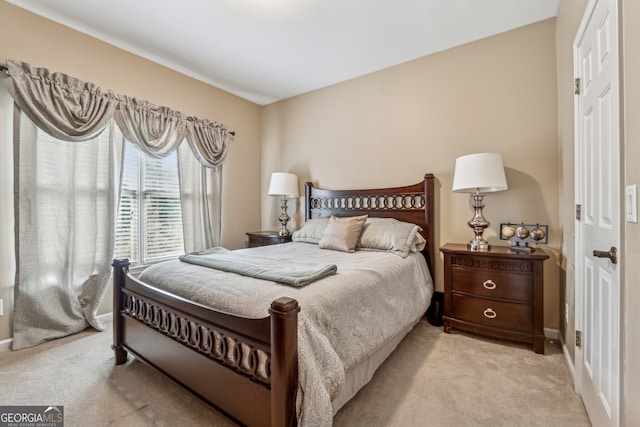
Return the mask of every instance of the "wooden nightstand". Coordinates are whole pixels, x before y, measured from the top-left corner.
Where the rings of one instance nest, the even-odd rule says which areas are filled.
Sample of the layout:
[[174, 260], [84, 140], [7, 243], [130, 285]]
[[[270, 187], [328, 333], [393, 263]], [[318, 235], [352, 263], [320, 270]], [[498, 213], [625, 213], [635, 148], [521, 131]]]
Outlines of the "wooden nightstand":
[[280, 236], [277, 231], [258, 231], [256, 232], [247, 232], [246, 234], [248, 237], [248, 247], [254, 247], [270, 245], [291, 242], [292, 238], [292, 235], [284, 236]]
[[464, 244], [446, 244], [440, 250], [444, 255], [444, 330], [449, 333], [454, 328], [494, 337], [513, 340], [533, 344], [534, 352], [544, 354], [543, 307], [543, 263], [548, 257], [543, 250], [538, 248], [531, 254], [513, 253], [508, 248], [492, 246], [490, 252], [470, 251]]

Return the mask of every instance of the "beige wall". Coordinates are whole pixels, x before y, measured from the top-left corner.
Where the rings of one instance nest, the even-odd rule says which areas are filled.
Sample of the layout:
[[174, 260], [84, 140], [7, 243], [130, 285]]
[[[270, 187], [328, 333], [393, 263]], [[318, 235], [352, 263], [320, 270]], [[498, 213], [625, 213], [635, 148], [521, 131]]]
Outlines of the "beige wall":
[[[625, 267], [623, 288], [621, 293], [622, 301], [622, 398], [621, 426], [640, 426], [640, 366], [638, 362], [640, 358], [640, 293], [640, 225], [624, 222], [625, 249], [624, 262]], [[624, 147], [624, 185], [640, 184], [640, 103], [640, 47], [638, 43], [640, 39], [640, 28], [638, 21], [640, 14], [640, 3], [636, 0], [621, 0], [622, 20], [622, 75], [624, 122], [623, 129]]]
[[[484, 234], [492, 244], [506, 244], [497, 237], [498, 224], [507, 221], [549, 224], [550, 242], [544, 248], [552, 257], [545, 263], [545, 327], [558, 328], [558, 256], [561, 238], [558, 220], [558, 149], [555, 38], [555, 18], [420, 59], [317, 91], [269, 105], [263, 111], [262, 135], [263, 139], [262, 194], [266, 194], [270, 173], [276, 171], [295, 172], [302, 182], [308, 180], [327, 188], [373, 188], [416, 183], [427, 172], [434, 173], [438, 181], [437, 213], [438, 223], [437, 246], [450, 242], [466, 242], [474, 235], [466, 223], [472, 216], [469, 195], [451, 193], [453, 168], [456, 157], [473, 152], [494, 151], [503, 155], [509, 191], [489, 194], [485, 199], [485, 215], [492, 224]], [[262, 227], [276, 227], [278, 210], [277, 202], [263, 195]], [[442, 261], [436, 264], [436, 288], [442, 291]], [[303, 212], [298, 209], [295, 226], [301, 225]]]
[[[260, 167], [261, 146], [260, 135], [261, 107], [252, 103], [104, 43], [0, 1], [0, 59], [12, 58], [66, 73], [78, 78], [95, 83], [104, 88], [170, 107], [190, 115], [226, 123], [237, 133], [223, 168], [223, 193], [222, 244], [231, 248], [244, 247], [245, 231], [260, 228], [260, 212], [258, 207], [260, 199]], [[12, 207], [4, 202], [0, 207], [0, 257], [3, 267], [11, 263], [11, 272], [4, 268], [0, 275], [0, 298], [5, 299], [5, 315], [0, 318], [0, 341], [10, 336], [8, 301], [13, 297], [13, 220]], [[0, 171], [0, 201], [11, 201], [12, 185], [10, 172], [4, 166]], [[6, 161], [5, 153], [10, 155], [10, 139], [2, 138], [3, 167]], [[109, 294], [100, 312], [109, 312], [111, 299]], [[5, 134], [6, 126], [0, 132], [0, 137]]]

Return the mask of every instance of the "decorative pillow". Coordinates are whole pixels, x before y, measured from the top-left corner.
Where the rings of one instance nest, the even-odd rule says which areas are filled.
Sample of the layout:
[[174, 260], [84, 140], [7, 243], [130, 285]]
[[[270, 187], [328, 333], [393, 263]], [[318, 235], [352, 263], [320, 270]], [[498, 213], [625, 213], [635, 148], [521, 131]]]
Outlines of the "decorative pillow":
[[303, 227], [299, 230], [294, 231], [292, 235], [292, 241], [311, 243], [318, 244], [322, 237], [326, 227], [329, 221], [329, 217], [320, 217], [316, 218], [313, 218], [306, 221]]
[[418, 226], [414, 224], [400, 221], [392, 218], [369, 218], [364, 225], [360, 239], [357, 245], [358, 248], [390, 251], [404, 258], [408, 256], [409, 252], [416, 252], [424, 249], [426, 241], [419, 233], [422, 229]]
[[352, 217], [339, 217], [331, 216], [318, 246], [323, 249], [329, 249], [347, 252], [354, 252], [364, 224], [367, 218], [367, 215]]
[[416, 252], [423, 251], [426, 245], [426, 240], [418, 231], [415, 235], [414, 241], [412, 243], [410, 247], [410, 251], [415, 253]]

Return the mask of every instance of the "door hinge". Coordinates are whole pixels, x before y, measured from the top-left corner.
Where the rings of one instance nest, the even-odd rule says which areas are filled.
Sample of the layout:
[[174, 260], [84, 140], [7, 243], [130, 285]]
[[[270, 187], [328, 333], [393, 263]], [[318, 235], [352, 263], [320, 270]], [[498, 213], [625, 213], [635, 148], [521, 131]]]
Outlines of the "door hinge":
[[574, 83], [574, 94], [579, 95], [581, 92], [581, 79], [579, 78], [575, 78]]
[[575, 216], [576, 220], [580, 221], [581, 219], [581, 206], [580, 204], [576, 204], [575, 207]]
[[582, 346], [581, 331], [576, 330], [575, 335], [575, 343], [576, 347], [580, 347]]

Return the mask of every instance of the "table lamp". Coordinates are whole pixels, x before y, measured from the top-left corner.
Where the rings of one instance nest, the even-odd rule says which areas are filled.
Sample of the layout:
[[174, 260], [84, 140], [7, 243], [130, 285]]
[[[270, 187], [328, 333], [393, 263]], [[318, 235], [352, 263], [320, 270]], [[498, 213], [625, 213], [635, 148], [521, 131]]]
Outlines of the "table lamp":
[[290, 218], [287, 212], [287, 198], [295, 198], [299, 196], [298, 185], [298, 177], [294, 174], [289, 173], [275, 172], [277, 173], [272, 173], [268, 193], [268, 195], [281, 197], [281, 206], [282, 212], [278, 218], [281, 224], [281, 228], [278, 232], [280, 236], [288, 236], [290, 233], [286, 226]]
[[475, 238], [467, 244], [470, 250], [479, 251], [487, 251], [490, 247], [489, 243], [483, 239], [483, 232], [490, 224], [483, 216], [483, 199], [486, 193], [507, 190], [507, 186], [501, 154], [491, 153], [478, 153], [457, 157], [455, 165], [452, 191], [456, 192], [471, 193], [473, 200], [474, 216], [467, 224], [474, 230]]

